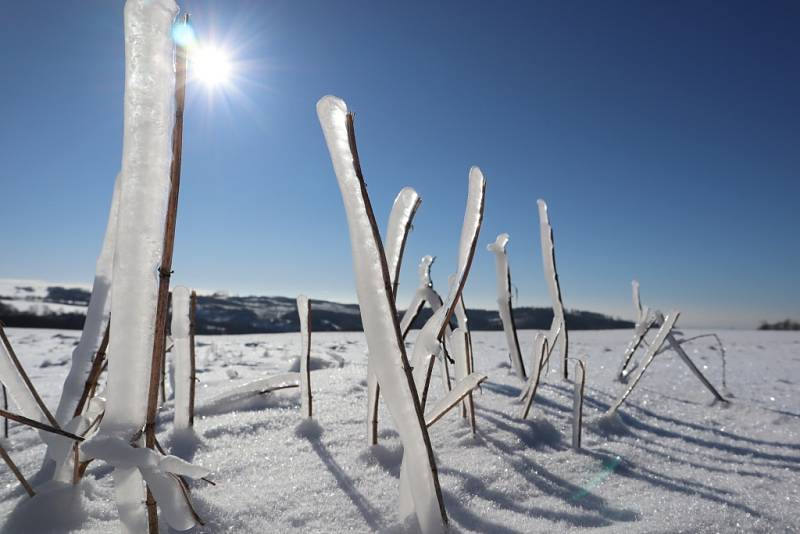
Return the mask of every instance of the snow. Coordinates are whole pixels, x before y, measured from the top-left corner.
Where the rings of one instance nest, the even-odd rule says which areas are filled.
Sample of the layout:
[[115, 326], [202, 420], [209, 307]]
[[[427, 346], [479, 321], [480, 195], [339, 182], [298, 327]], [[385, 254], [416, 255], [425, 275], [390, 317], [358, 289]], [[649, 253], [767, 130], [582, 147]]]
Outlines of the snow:
[[172, 311], [171, 332], [173, 344], [171, 352], [174, 371], [174, 424], [176, 429], [189, 429], [190, 409], [190, 388], [192, 379], [191, 375], [190, 334], [190, 303], [191, 293], [189, 289], [183, 286], [178, 286], [172, 289]]
[[[474, 394], [478, 434], [473, 438], [467, 422], [454, 409], [429, 429], [439, 469], [445, 503], [454, 532], [482, 532], [787, 532], [800, 530], [800, 494], [796, 483], [800, 465], [800, 400], [796, 394], [800, 378], [800, 332], [720, 331], [727, 349], [729, 390], [735, 395], [730, 406], [711, 405], [712, 397], [671, 350], [658, 355], [615, 419], [600, 424], [600, 417], [625, 389], [614, 378], [632, 330], [582, 331], [572, 333], [573, 352], [588, 362], [581, 454], [571, 451], [572, 385], [563, 383], [555, 367], [546, 368], [528, 421], [518, 418], [520, 383], [509, 364], [503, 332], [473, 332], [476, 371], [489, 377]], [[366, 401], [366, 337], [361, 333], [314, 333], [311, 355], [323, 364], [312, 370], [316, 426], [301, 425], [299, 389], [283, 390], [244, 407], [219, 406], [207, 411], [209, 401], [237, 384], [284, 372], [301, 351], [298, 333], [233, 336], [198, 336], [198, 414], [194, 423], [198, 441], [189, 444], [173, 435], [171, 402], [159, 414], [159, 440], [171, 453], [211, 471], [215, 487], [200, 481], [189, 482], [198, 511], [207, 524], [201, 532], [333, 531], [402, 531], [405, 525], [396, 510], [398, 474], [404, 447], [386, 412], [380, 446], [364, 445], [364, 405]], [[80, 487], [29, 499], [8, 470], [0, 466], [0, 531], [19, 532], [53, 531], [47, 514], [61, 514], [78, 533], [120, 532], [110, 471], [100, 462], [92, 462]], [[80, 335], [75, 331], [7, 329], [18, 355], [48, 406], [55, 407], [67, 366], [40, 366], [44, 361], [68, 357]], [[46, 450], [35, 431], [11, 423], [9, 453], [38, 491], [43, 480], [35, 475]], [[694, 344], [687, 352], [715, 385], [720, 383], [721, 363], [714, 342]], [[533, 355], [533, 331], [519, 331], [524, 355]], [[443, 397], [439, 382], [432, 382], [432, 401]], [[235, 369], [241, 378], [231, 380], [225, 371]]]

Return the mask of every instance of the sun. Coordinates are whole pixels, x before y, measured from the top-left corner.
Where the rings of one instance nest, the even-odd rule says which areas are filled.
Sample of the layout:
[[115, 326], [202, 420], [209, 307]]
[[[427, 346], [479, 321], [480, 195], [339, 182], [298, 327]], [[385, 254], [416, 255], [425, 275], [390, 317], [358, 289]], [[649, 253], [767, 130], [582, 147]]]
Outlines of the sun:
[[210, 45], [198, 45], [192, 49], [189, 56], [190, 70], [191, 76], [211, 88], [226, 85], [230, 82], [232, 71], [232, 63], [230, 58], [226, 51], [221, 48]]

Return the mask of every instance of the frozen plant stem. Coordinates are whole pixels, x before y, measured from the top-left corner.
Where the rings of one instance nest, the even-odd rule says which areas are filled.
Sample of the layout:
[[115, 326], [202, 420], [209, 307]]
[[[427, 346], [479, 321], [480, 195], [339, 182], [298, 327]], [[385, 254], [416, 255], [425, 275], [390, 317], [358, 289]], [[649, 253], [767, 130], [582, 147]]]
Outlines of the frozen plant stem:
[[581, 360], [577, 360], [575, 366], [574, 392], [573, 401], [572, 439], [572, 449], [578, 452], [581, 448], [582, 416], [584, 394], [586, 369], [584, 364]]
[[7, 453], [7, 451], [0, 444], [0, 455], [9, 468], [13, 473], [20, 483], [24, 488], [30, 497], [35, 497], [35, 492], [16, 465]]
[[[188, 56], [186, 47], [176, 44], [175, 77], [175, 119], [172, 140], [172, 160], [170, 168], [170, 193], [168, 199], [161, 264], [158, 270], [159, 276], [158, 296], [156, 313], [154, 343], [150, 371], [150, 378], [145, 429], [145, 443], [147, 448], [155, 449], [155, 426], [162, 363], [165, 346], [166, 324], [168, 307], [169, 285], [171, 273], [180, 182], [182, 150], [183, 123], [185, 96], [187, 62]], [[158, 524], [156, 503], [148, 486], [146, 503], [148, 515], [148, 526], [150, 534], [158, 534]], [[182, 23], [188, 25], [190, 15], [185, 14]]]
[[297, 306], [301, 331], [300, 377], [300, 383], [302, 411], [305, 417], [311, 418], [313, 414], [312, 407], [312, 396], [310, 382], [310, 371], [311, 317], [311, 312], [309, 300], [304, 294], [297, 297]]
[[107, 346], [108, 346], [110, 330], [110, 320], [107, 324], [103, 338], [94, 359], [82, 393], [72, 417], [78, 417], [83, 411], [84, 407], [95, 391], [100, 376], [104, 367]]
[[190, 342], [189, 346], [190, 352], [190, 374], [189, 397], [189, 426], [193, 428], [194, 420], [195, 389], [196, 381], [196, 359], [195, 344], [196, 322], [196, 316], [197, 298], [196, 291], [192, 290], [190, 297]]

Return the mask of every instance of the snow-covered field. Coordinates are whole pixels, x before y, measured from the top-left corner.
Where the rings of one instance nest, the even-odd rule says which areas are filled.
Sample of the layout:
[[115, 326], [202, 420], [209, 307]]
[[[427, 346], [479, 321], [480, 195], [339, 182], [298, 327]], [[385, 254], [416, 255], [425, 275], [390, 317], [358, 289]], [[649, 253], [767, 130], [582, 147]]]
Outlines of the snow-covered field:
[[[475, 367], [489, 377], [476, 397], [478, 432], [474, 438], [456, 410], [430, 429], [446, 506], [453, 531], [500, 532], [549, 532], [590, 529], [611, 532], [800, 532], [800, 333], [728, 331], [720, 334], [727, 348], [727, 385], [733, 401], [729, 406], [711, 404], [711, 397], [672, 351], [659, 355], [621, 412], [622, 424], [602, 431], [596, 420], [624, 388], [612, 379], [631, 331], [571, 332], [571, 354], [586, 359], [588, 365], [583, 452], [570, 450], [572, 387], [558, 378], [558, 365], [552, 366], [537, 395], [529, 422], [516, 417], [521, 383], [511, 372], [503, 332], [474, 332]], [[363, 333], [320, 333], [312, 335], [312, 384], [316, 424], [301, 423], [297, 389], [226, 403], [214, 402], [214, 397], [250, 379], [298, 368], [299, 334], [198, 337], [199, 388], [196, 440], [171, 434], [172, 409], [169, 402], [160, 410], [160, 441], [174, 453], [211, 469], [216, 486], [193, 482], [192, 496], [206, 524], [202, 532], [277, 532], [402, 531], [410, 526], [396, 515], [402, 447], [386, 411], [382, 411], [379, 446], [369, 447], [366, 440], [366, 347]], [[30, 500], [5, 466], [0, 467], [0, 524], [3, 532], [57, 531], [116, 532], [120, 530], [109, 467], [94, 461], [79, 488], [54, 488]], [[55, 408], [78, 331], [9, 329], [8, 336], [48, 406]], [[34, 486], [45, 449], [35, 431], [12, 424], [7, 448]], [[711, 341], [701, 339], [687, 351], [715, 384], [720, 384], [721, 360]], [[520, 333], [526, 362], [532, 351], [533, 331]], [[439, 381], [434, 379], [432, 397], [440, 396]]]

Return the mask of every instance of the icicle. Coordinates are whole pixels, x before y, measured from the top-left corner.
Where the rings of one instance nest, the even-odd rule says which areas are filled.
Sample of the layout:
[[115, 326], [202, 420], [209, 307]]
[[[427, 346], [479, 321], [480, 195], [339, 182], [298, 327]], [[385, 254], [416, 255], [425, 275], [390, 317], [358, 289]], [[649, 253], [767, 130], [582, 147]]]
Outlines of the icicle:
[[501, 319], [513, 366], [518, 377], [522, 380], [526, 380], [526, 373], [521, 354], [513, 313], [511, 294], [511, 279], [506, 250], [509, 239], [508, 233], [498, 235], [495, 242], [487, 246], [487, 249], [495, 254], [498, 311]]
[[522, 397], [523, 403], [520, 413], [521, 419], [526, 419], [529, 413], [537, 391], [543, 366], [546, 356], [549, 352], [547, 337], [540, 332], [536, 334], [534, 342], [534, 350], [531, 373], [524, 389]]
[[568, 335], [565, 320], [565, 315], [558, 276], [555, 263], [555, 257], [552, 228], [549, 221], [547, 206], [544, 200], [539, 199], [537, 203], [540, 223], [540, 237], [544, 274], [551, 298], [554, 316], [548, 339], [551, 352], [558, 345], [562, 358], [562, 370], [564, 380], [568, 378], [567, 360], [568, 356]]
[[173, 342], [172, 355], [174, 370], [174, 426], [176, 430], [180, 430], [189, 428], [190, 408], [190, 401], [189, 396], [191, 384], [190, 325], [190, 290], [182, 285], [172, 289], [172, 315], [171, 330]]
[[[341, 99], [327, 95], [318, 102], [317, 111], [341, 192], [347, 217], [362, 320], [370, 358], [375, 360], [374, 371], [382, 388], [387, 407], [398, 429], [404, 448], [404, 458], [401, 477], [401, 514], [414, 511], [423, 532], [428, 533], [444, 531], [447, 520], [430, 442], [399, 329], [387, 261], [361, 173], [352, 126], [352, 117]], [[413, 508], [409, 509], [404, 497], [412, 498]]]

